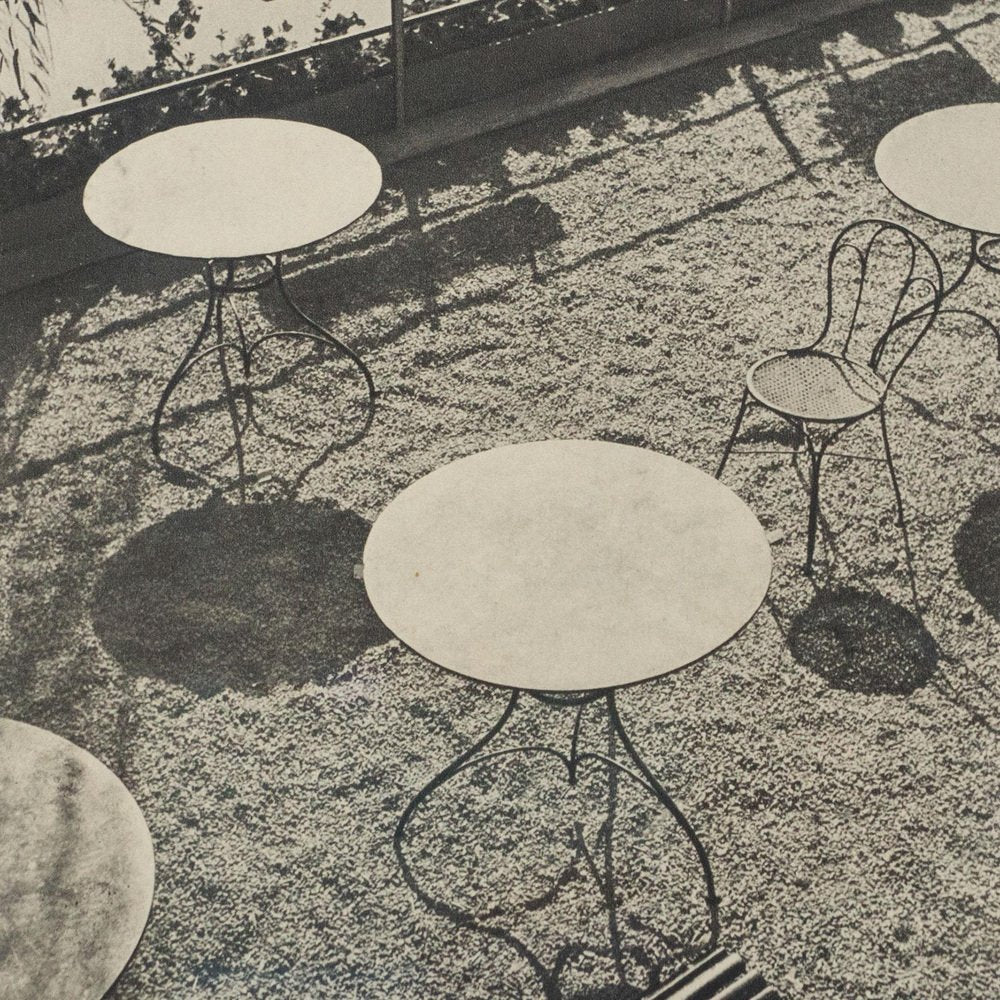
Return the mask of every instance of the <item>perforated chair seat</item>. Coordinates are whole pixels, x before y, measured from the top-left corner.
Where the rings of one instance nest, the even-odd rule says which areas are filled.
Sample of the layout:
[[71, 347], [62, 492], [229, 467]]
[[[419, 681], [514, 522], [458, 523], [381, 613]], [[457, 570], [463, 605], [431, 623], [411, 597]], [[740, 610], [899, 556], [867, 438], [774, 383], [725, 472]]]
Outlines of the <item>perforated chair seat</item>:
[[811, 350], [785, 352], [763, 359], [752, 366], [747, 375], [747, 386], [751, 395], [763, 405], [779, 413], [807, 421], [834, 422], [851, 420], [876, 410], [885, 396], [886, 384], [868, 365], [839, 356]]

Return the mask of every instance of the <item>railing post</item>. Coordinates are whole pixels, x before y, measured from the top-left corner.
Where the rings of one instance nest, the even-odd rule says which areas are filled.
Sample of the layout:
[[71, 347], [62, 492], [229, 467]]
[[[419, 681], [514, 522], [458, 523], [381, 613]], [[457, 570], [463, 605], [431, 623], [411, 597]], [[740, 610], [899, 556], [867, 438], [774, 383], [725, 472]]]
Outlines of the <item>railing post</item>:
[[404, 0], [391, 0], [391, 24], [395, 115], [397, 129], [405, 124], [405, 56], [404, 31]]

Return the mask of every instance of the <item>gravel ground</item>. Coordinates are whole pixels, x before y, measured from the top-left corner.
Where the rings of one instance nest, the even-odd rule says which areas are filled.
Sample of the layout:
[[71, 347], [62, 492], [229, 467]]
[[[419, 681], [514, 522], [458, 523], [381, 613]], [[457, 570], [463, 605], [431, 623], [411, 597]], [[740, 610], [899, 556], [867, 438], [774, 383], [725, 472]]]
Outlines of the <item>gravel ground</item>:
[[[0, 500], [3, 596], [0, 713], [44, 726], [86, 747], [122, 777], [145, 813], [157, 851], [157, 892], [146, 936], [112, 995], [124, 998], [540, 998], [540, 968], [568, 998], [631, 998], [703, 945], [706, 924], [697, 865], [676, 827], [626, 783], [610, 789], [599, 771], [572, 789], [544, 758], [469, 771], [417, 813], [406, 853], [421, 893], [470, 915], [465, 927], [429, 909], [404, 881], [391, 846], [395, 821], [416, 789], [499, 718], [505, 694], [429, 666], [389, 636], [371, 611], [355, 573], [369, 523], [403, 486], [447, 461], [496, 444], [550, 437], [601, 437], [654, 448], [712, 471], [726, 439], [746, 367], [769, 349], [799, 341], [821, 321], [824, 253], [842, 225], [875, 214], [910, 224], [936, 246], [950, 275], [961, 267], [964, 237], [907, 211], [880, 186], [870, 163], [879, 136], [913, 113], [953, 103], [999, 98], [1000, 4], [931, 2], [859, 14], [398, 166], [375, 210], [348, 233], [291, 259], [291, 291], [369, 358], [382, 394], [370, 432], [356, 440], [364, 385], [337, 360], [300, 351], [290, 378], [273, 379], [276, 354], [263, 360], [241, 488], [214, 370], [205, 366], [178, 392], [163, 433], [169, 458], [203, 477], [197, 484], [170, 482], [151, 460], [146, 433], [157, 394], [200, 319], [203, 292], [188, 266], [139, 255], [85, 270], [6, 300], [8, 351]], [[1000, 369], [993, 340], [973, 323], [952, 317], [940, 323], [904, 370], [887, 409], [908, 516], [918, 615], [884, 464], [860, 460], [829, 462], [818, 575], [802, 576], [807, 495], [780, 427], [756, 415], [742, 445], [768, 454], [734, 455], [724, 478], [755, 509], [774, 541], [775, 572], [766, 605], [734, 643], [685, 672], [621, 692], [620, 708], [636, 742], [707, 842], [720, 886], [724, 943], [746, 955], [789, 1000], [986, 1000], [997, 995], [997, 654], [1000, 649]], [[509, 738], [566, 742], [573, 715], [529, 701]], [[996, 316], [996, 280], [976, 272], [962, 302]], [[844, 451], [878, 455], [876, 423], [845, 438]], [[249, 323], [287, 324], [275, 303], [243, 303]], [[606, 750], [607, 732], [597, 711], [585, 718], [584, 740]], [[617, 948], [600, 886], [613, 886]], [[613, 817], [611, 864], [599, 829]]]

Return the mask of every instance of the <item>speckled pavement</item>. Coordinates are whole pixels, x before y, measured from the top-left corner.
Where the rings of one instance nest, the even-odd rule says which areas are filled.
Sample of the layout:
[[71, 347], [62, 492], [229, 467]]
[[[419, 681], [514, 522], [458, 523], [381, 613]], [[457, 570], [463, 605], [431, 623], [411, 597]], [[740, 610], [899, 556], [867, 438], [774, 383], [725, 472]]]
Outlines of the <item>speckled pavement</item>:
[[[999, 98], [1000, 4], [926, 1], [874, 9], [393, 168], [377, 208], [347, 233], [289, 259], [290, 291], [369, 360], [382, 396], [368, 435], [355, 439], [365, 389], [351, 367], [301, 347], [290, 379], [264, 361], [245, 434], [246, 489], [237, 484], [229, 411], [217, 405], [218, 371], [206, 363], [178, 392], [164, 425], [165, 454], [200, 478], [174, 483], [151, 461], [147, 427], [159, 391], [200, 321], [204, 301], [194, 267], [135, 254], [8, 297], [3, 416], [0, 713], [48, 728], [88, 749], [120, 776], [143, 810], [156, 847], [157, 887], [148, 930], [114, 998], [538, 999], [542, 966], [568, 1000], [632, 998], [701, 947], [707, 926], [697, 865], [674, 824], [625, 782], [612, 791], [598, 770], [572, 789], [544, 758], [467, 772], [415, 817], [407, 857], [425, 893], [471, 915], [466, 927], [433, 912], [405, 885], [392, 848], [395, 823], [412, 794], [499, 718], [505, 695], [429, 666], [390, 637], [371, 611], [356, 573], [369, 523], [402, 487], [447, 461], [497, 444], [551, 437], [600, 437], [654, 448], [712, 471], [723, 448], [747, 366], [772, 348], [803, 341], [821, 322], [825, 252], [843, 224], [877, 214], [914, 226], [958, 275], [966, 238], [905, 209], [879, 183], [871, 164], [877, 140], [897, 122], [935, 106]], [[995, 341], [973, 322], [950, 316], [938, 325], [905, 369], [887, 406], [923, 614], [916, 615], [886, 467], [860, 458], [828, 463], [817, 577], [803, 577], [807, 494], [780, 427], [757, 415], [731, 461], [724, 478], [757, 512], [773, 540], [775, 571], [766, 605], [738, 638], [695, 667], [622, 692], [619, 707], [638, 746], [691, 818], [711, 853], [722, 898], [723, 939], [791, 1000], [993, 1000], [998, 962], [997, 663], [1000, 646], [1000, 371]], [[529, 702], [510, 738], [568, 742], [573, 715]], [[998, 280], [976, 272], [961, 301], [998, 318]], [[845, 436], [844, 452], [878, 455], [876, 423]], [[240, 303], [249, 323], [287, 324], [274, 302]], [[607, 733], [597, 711], [585, 719], [585, 740], [606, 749]], [[602, 890], [613, 887], [617, 950]]]

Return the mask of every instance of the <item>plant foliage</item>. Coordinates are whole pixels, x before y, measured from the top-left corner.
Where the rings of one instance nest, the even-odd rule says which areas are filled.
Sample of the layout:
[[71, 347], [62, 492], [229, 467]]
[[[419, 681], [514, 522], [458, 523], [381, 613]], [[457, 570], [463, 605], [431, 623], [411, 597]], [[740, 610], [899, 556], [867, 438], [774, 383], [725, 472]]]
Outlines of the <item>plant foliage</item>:
[[[150, 63], [141, 69], [109, 62], [111, 83], [96, 96], [91, 88], [78, 87], [72, 96], [85, 107], [97, 96], [101, 102], [136, 93], [136, 98], [85, 118], [21, 136], [0, 137], [0, 207], [51, 196], [81, 180], [110, 154], [149, 133], [192, 121], [251, 113], [259, 115], [334, 91], [390, 69], [391, 47], [387, 34], [357, 39], [344, 36], [365, 24], [357, 15], [329, 14], [334, 0], [320, 2], [316, 41], [342, 39], [336, 44], [295, 56], [288, 37], [292, 24], [263, 25], [258, 37], [248, 34], [230, 40], [223, 31], [216, 36], [220, 47], [207, 64], [197, 65], [188, 44], [199, 30], [202, 9], [192, 0], [122, 0], [140, 21], [149, 40]], [[407, 60], [431, 59], [453, 51], [490, 43], [549, 24], [608, 8], [610, 0], [488, 0], [451, 10], [446, 0], [407, 0], [408, 14], [441, 12], [407, 28]], [[42, 110], [24, 90], [0, 101], [0, 129], [41, 121]], [[40, 0], [0, 0], [20, 21], [25, 31], [42, 32]], [[155, 88], [192, 77], [192, 85], [160, 94]], [[199, 80], [199, 75], [224, 67], [236, 70], [232, 73]], [[32, 62], [39, 71], [46, 65], [40, 42]], [[260, 65], [252, 61], [287, 52], [289, 57]], [[14, 59], [0, 46], [0, 58]]]

